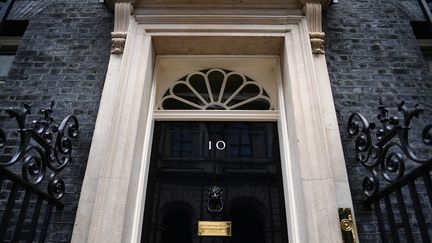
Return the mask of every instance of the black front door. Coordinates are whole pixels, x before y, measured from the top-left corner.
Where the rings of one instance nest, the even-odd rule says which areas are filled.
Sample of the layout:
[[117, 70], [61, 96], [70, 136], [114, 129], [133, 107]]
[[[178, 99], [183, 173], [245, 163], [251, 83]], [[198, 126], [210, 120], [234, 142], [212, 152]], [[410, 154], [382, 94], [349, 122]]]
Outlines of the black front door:
[[[288, 243], [286, 221], [277, 130], [276, 123], [230, 122], [156, 122], [155, 129], [146, 198], [142, 242], [151, 243]], [[232, 221], [232, 236], [198, 236], [198, 221]]]

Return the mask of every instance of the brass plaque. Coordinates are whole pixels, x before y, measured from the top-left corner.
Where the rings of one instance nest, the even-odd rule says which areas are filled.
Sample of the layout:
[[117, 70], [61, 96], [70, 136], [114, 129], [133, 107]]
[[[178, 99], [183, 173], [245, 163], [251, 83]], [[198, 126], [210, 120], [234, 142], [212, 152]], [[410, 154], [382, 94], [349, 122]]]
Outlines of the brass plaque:
[[231, 236], [231, 221], [198, 221], [198, 236]]

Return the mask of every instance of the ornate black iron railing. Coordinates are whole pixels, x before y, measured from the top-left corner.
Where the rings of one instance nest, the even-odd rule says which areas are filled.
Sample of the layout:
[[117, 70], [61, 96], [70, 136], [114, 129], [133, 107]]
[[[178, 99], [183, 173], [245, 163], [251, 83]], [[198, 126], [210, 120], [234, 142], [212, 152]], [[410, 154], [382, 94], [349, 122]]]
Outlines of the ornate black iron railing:
[[[348, 119], [348, 134], [356, 137], [355, 142], [356, 159], [362, 166], [368, 170], [369, 174], [364, 177], [362, 184], [364, 193], [367, 198], [364, 202], [365, 206], [374, 208], [377, 216], [382, 242], [401, 242], [402, 238], [410, 242], [425, 242], [430, 243], [430, 222], [426, 222], [424, 215], [426, 211], [431, 213], [432, 205], [432, 184], [430, 172], [432, 168], [432, 157], [430, 149], [422, 150], [422, 154], [417, 152], [420, 142], [427, 148], [432, 144], [432, 124], [426, 125], [423, 129], [419, 139], [414, 142], [410, 140], [412, 133], [412, 121], [424, 111], [416, 105], [414, 109], [409, 109], [402, 101], [398, 106], [398, 110], [402, 115], [402, 120], [395, 116], [388, 116], [388, 110], [380, 100], [377, 117], [381, 125], [378, 129], [375, 123], [370, 123], [361, 113], [353, 113]], [[425, 208], [422, 204], [422, 195], [429, 198], [430, 207]], [[425, 188], [425, 193], [420, 194], [418, 189], [419, 185]], [[405, 230], [402, 234], [399, 229], [399, 225]], [[385, 230], [387, 222], [391, 231]], [[385, 207], [385, 213], [380, 212]], [[397, 204], [397, 209], [393, 208]]]
[[[16, 120], [19, 139], [17, 146], [12, 142], [9, 146], [6, 132], [0, 128], [0, 159], [0, 187], [3, 193], [8, 194], [5, 208], [0, 208], [2, 215], [0, 227], [0, 242], [16, 242], [20, 241], [32, 242], [37, 234], [39, 242], [44, 242], [48, 227], [48, 224], [53, 208], [62, 209], [63, 205], [60, 201], [65, 191], [65, 184], [60, 174], [70, 162], [72, 158], [72, 139], [77, 138], [79, 125], [77, 118], [73, 115], [67, 116], [58, 126], [53, 124], [54, 120], [52, 117], [54, 102], [52, 102], [49, 108], [40, 110], [41, 117], [33, 121], [31, 125], [26, 126], [26, 117], [30, 112], [30, 106], [24, 105], [18, 108], [9, 108], [4, 111]], [[14, 218], [14, 208], [20, 204], [19, 214]], [[34, 210], [30, 216], [31, 220], [25, 220], [29, 213], [29, 208]], [[42, 223], [38, 223], [41, 212], [45, 214]], [[7, 150], [17, 150], [10, 154], [3, 153]], [[21, 177], [16, 171], [21, 171]]]

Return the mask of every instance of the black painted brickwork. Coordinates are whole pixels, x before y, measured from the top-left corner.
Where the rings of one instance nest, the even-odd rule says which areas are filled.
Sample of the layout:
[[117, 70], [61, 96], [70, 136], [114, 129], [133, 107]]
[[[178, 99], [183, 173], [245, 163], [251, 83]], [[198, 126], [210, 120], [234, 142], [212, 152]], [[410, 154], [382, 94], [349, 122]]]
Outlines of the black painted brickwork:
[[[66, 204], [64, 211], [53, 216], [51, 233], [48, 238], [48, 242], [69, 242], [90, 145], [109, 55], [109, 34], [112, 28], [112, 14], [96, 1], [70, 1], [62, 0], [44, 11], [31, 20], [6, 83], [0, 85], [0, 107], [13, 106], [23, 102], [33, 104], [35, 109], [45, 107], [53, 98], [56, 102], [55, 117], [61, 118], [70, 113], [77, 114], [81, 124], [80, 140], [76, 145], [75, 159], [63, 175], [67, 182], [67, 193], [63, 200]], [[423, 125], [432, 119], [432, 79], [411, 29], [409, 15], [405, 14], [394, 4], [395, 0], [343, 0], [335, 4], [324, 15], [324, 30], [326, 34], [326, 53], [333, 93], [339, 121], [356, 213], [361, 242], [380, 242], [376, 219], [372, 212], [365, 210], [360, 204], [363, 199], [360, 182], [365, 171], [354, 161], [353, 141], [346, 134], [346, 122], [351, 111], [361, 111], [370, 118], [375, 117], [376, 100], [380, 97], [389, 105], [395, 107], [398, 100], [404, 100], [411, 104], [418, 103], [423, 104], [429, 110], [422, 119]], [[0, 119], [2, 124], [8, 124], [9, 118], [2, 115]]]
[[[341, 135], [357, 220], [357, 224], [361, 242], [373, 243], [381, 242], [376, 219], [373, 212], [365, 209], [360, 205], [364, 198], [361, 190], [361, 182], [366, 171], [355, 160], [354, 142], [346, 133], [347, 122], [350, 112], [360, 112], [364, 114], [370, 119], [377, 123], [376, 117], [377, 99], [382, 98], [385, 104], [393, 108], [391, 112], [396, 112], [397, 103], [401, 100], [405, 100], [412, 108], [415, 103], [421, 104], [427, 111], [417, 123], [413, 125], [414, 130], [420, 131], [426, 123], [432, 123], [432, 77], [425, 62], [410, 25], [411, 15], [404, 12], [397, 5], [399, 0], [343, 0], [334, 5], [325, 13], [323, 23], [326, 36], [326, 56]], [[428, 227], [432, 228], [431, 221], [432, 215], [430, 207], [427, 201], [423, 200], [426, 218], [429, 222]], [[425, 190], [420, 185], [419, 191], [425, 198]], [[423, 152], [430, 157], [432, 153], [430, 148]], [[415, 242], [421, 242], [417, 233]], [[421, 142], [414, 141], [415, 146]], [[412, 0], [413, 5], [418, 1]], [[414, 212], [411, 206], [410, 213]], [[418, 139], [420, 135], [416, 133]]]
[[[99, 3], [95, 0], [59, 0], [53, 5], [43, 11], [30, 21], [6, 82], [0, 85], [0, 107], [18, 106], [21, 102], [33, 105], [32, 114], [36, 113], [38, 109], [46, 107], [51, 100], [55, 100], [54, 115], [58, 124], [66, 115], [73, 113], [78, 117], [80, 124], [79, 142], [74, 143], [73, 161], [62, 173], [66, 183], [66, 194], [62, 200], [65, 204], [64, 210], [52, 215], [48, 238], [46, 242], [70, 242], [73, 226], [93, 132], [110, 53], [110, 33], [112, 29], [113, 15], [105, 5]], [[15, 127], [9, 118], [2, 113], [0, 117], [0, 123], [7, 132], [12, 142], [17, 137], [11, 132]], [[4, 205], [5, 195], [0, 195], [0, 206]]]

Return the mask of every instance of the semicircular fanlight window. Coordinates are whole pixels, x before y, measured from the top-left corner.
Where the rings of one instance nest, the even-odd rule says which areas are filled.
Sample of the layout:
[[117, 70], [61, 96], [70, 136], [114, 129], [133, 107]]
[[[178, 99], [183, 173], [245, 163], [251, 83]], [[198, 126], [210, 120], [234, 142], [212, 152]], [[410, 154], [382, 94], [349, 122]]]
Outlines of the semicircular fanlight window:
[[174, 85], [167, 90], [159, 103], [158, 110], [187, 110], [191, 109], [200, 110], [273, 110], [274, 108], [270, 98], [266, 91], [255, 81], [240, 73], [230, 71], [221, 69], [210, 69], [191, 73], [180, 80], [176, 81]]

